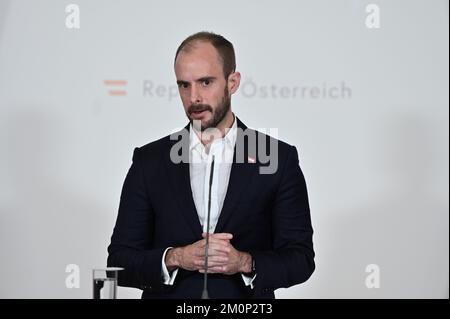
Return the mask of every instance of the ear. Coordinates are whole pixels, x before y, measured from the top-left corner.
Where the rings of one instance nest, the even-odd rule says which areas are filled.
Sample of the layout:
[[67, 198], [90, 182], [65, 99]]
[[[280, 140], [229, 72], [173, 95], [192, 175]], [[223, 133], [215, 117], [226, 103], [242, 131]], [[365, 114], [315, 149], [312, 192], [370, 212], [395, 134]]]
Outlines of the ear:
[[231, 96], [233, 94], [238, 90], [240, 84], [241, 76], [242, 75], [238, 72], [234, 72], [229, 75], [227, 83], [228, 87], [228, 90]]

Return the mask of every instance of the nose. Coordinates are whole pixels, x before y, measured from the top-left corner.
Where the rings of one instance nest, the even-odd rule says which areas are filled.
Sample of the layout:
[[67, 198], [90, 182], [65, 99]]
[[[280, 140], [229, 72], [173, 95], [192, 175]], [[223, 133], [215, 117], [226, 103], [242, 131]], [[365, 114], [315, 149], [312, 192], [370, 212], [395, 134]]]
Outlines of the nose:
[[191, 86], [190, 95], [190, 100], [191, 104], [197, 104], [201, 103], [201, 97], [200, 93], [199, 88], [198, 88], [194, 85]]

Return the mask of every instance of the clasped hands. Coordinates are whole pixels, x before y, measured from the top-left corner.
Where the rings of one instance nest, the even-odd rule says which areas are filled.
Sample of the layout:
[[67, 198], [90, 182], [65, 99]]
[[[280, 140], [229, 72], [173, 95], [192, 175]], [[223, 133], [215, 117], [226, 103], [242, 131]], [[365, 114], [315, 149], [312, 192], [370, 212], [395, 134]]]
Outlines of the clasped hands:
[[[251, 257], [249, 253], [238, 251], [230, 242], [233, 237], [231, 233], [215, 233], [209, 234], [208, 253], [208, 273], [219, 273], [228, 275], [232, 275], [236, 273], [247, 273], [251, 272]], [[165, 258], [166, 267], [171, 271], [177, 268], [182, 268], [186, 270], [193, 271], [205, 272], [205, 255], [206, 233], [202, 234], [203, 239], [186, 246], [182, 247], [173, 248], [168, 251]]]

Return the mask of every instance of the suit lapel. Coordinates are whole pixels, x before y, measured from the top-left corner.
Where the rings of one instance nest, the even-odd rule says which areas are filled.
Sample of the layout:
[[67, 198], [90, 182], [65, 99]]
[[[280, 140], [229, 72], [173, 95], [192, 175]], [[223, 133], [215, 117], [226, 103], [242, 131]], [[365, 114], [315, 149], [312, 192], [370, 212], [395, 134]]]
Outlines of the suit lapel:
[[236, 116], [238, 129], [236, 143], [234, 149], [233, 161], [226, 195], [222, 209], [216, 227], [215, 232], [218, 233], [222, 232], [227, 222], [236, 210], [237, 205], [241, 196], [244, 194], [251, 179], [257, 170], [257, 164], [249, 162], [248, 158], [251, 157], [256, 160], [255, 150], [250, 152], [246, 141], [244, 145], [244, 154], [243, 158], [244, 162], [242, 162], [242, 159], [237, 158], [236, 146], [242, 141], [244, 141], [242, 134], [247, 128]]
[[170, 157], [170, 151], [176, 143], [182, 143], [181, 153], [178, 154], [183, 157], [184, 154], [189, 159], [188, 155], [182, 152], [189, 152], [189, 123], [181, 134], [181, 139], [175, 140], [170, 140], [170, 147], [167, 153], [167, 157], [165, 161], [167, 170], [167, 174], [173, 189], [175, 190], [174, 199], [178, 202], [180, 211], [196, 237], [201, 238], [202, 229], [193, 198], [190, 180], [189, 163], [187, 160], [179, 163], [174, 163]]

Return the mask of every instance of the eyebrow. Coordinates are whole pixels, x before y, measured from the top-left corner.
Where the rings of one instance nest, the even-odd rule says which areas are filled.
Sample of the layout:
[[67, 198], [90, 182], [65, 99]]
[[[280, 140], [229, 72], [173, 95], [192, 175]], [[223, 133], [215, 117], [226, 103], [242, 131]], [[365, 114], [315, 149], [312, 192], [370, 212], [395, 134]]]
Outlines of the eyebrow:
[[197, 78], [197, 82], [201, 82], [209, 80], [209, 81], [214, 80], [217, 78], [213, 76], [204, 76], [206, 77], [202, 77], [198, 79]]
[[180, 80], [177, 80], [177, 84], [180, 85], [188, 84], [188, 82]]
[[[207, 76], [199, 78], [195, 81], [198, 82], [211, 81], [217, 79], [217, 77], [213, 76]], [[188, 81], [178, 80], [177, 79], [177, 84], [179, 85], [186, 84], [190, 83]]]

